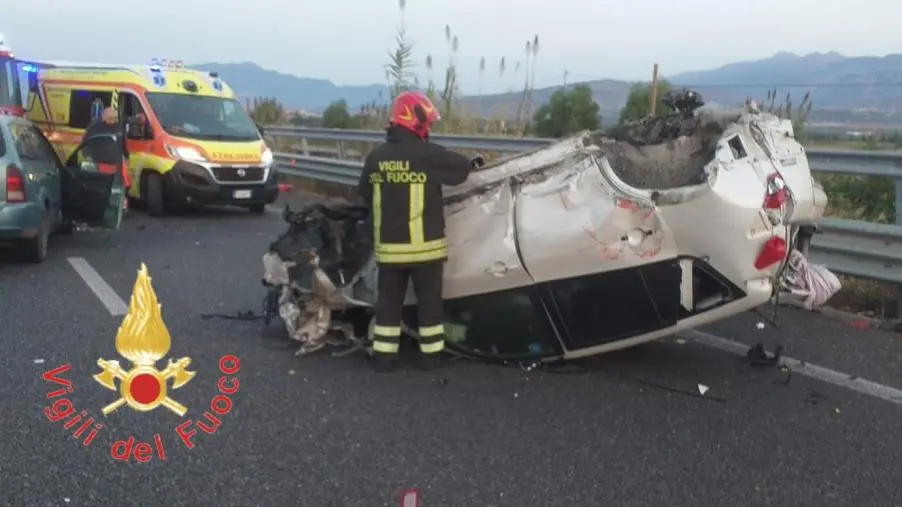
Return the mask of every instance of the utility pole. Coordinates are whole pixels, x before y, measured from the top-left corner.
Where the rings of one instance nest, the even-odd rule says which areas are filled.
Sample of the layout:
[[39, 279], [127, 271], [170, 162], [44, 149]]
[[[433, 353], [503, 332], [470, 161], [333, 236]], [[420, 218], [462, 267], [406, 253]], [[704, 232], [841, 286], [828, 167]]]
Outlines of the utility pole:
[[651, 88], [650, 99], [650, 115], [653, 116], [656, 114], [656, 107], [658, 91], [658, 69], [659, 71], [658, 63], [655, 63], [653, 67], [653, 72]]

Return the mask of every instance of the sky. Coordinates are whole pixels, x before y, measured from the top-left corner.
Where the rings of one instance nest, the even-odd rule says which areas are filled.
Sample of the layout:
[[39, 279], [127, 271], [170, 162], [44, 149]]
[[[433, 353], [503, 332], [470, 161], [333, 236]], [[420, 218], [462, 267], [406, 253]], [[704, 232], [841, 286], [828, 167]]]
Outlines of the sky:
[[[516, 61], [525, 62], [525, 42], [538, 35], [540, 43], [535, 65], [535, 82], [538, 87], [561, 84], [567, 72], [569, 82], [606, 78], [649, 80], [655, 62], [664, 76], [716, 67], [733, 62], [766, 58], [782, 50], [800, 54], [835, 51], [847, 56], [877, 56], [902, 52], [902, 1], [898, 0], [670, 0], [624, 0], [616, 1], [566, 0], [407, 0], [403, 17], [397, 0], [193, 0], [80, 0], [6, 0], [0, 10], [0, 32], [19, 57], [27, 59], [142, 64], [155, 57], [194, 63], [251, 61], [263, 67], [306, 77], [325, 78], [342, 85], [384, 83], [384, 69], [402, 18], [413, 46], [415, 70], [423, 84], [430, 79], [424, 60], [431, 54], [436, 68], [443, 69], [449, 59], [449, 45], [445, 39], [445, 25], [460, 39], [455, 59], [464, 93], [491, 93], [515, 89], [523, 80], [523, 70], [515, 77]], [[504, 76], [498, 72], [501, 56], [508, 62]], [[480, 58], [487, 60], [485, 73], [479, 73]], [[437, 81], [443, 72], [432, 72]]]

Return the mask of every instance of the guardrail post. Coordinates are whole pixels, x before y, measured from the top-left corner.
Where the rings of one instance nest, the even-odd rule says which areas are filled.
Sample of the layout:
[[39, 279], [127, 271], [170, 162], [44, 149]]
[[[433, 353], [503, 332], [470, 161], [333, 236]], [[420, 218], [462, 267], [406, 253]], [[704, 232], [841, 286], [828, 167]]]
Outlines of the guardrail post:
[[307, 138], [301, 138], [301, 151], [304, 156], [308, 156], [310, 155], [309, 151], [309, 147]]
[[[902, 226], [902, 178], [894, 178], [894, 196], [895, 218], [895, 224], [901, 226]], [[902, 323], [902, 285], [898, 285], [896, 288], [896, 296], [897, 320]]]
[[338, 160], [344, 160], [346, 159], [344, 146], [344, 142], [340, 140], [337, 143]]

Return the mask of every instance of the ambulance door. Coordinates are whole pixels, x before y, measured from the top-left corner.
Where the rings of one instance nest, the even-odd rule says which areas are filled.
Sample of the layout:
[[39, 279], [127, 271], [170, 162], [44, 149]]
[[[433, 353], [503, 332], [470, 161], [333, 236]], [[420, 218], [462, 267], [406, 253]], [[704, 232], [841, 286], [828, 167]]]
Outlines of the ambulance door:
[[136, 198], [140, 196], [140, 170], [155, 166], [153, 159], [153, 132], [148, 120], [146, 109], [141, 97], [136, 93], [129, 90], [121, 90], [120, 95], [120, 119], [123, 123], [128, 156], [128, 170], [131, 181], [130, 196]]

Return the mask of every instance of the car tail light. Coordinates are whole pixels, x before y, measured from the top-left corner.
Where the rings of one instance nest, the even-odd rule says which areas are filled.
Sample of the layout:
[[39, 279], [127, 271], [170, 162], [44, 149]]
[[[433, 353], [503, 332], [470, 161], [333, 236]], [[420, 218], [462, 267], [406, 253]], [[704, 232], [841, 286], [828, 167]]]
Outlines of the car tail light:
[[9, 165], [6, 170], [6, 203], [17, 203], [26, 201], [25, 186], [25, 182], [21, 171], [14, 165]]
[[782, 237], [774, 236], [765, 243], [754, 264], [756, 269], [761, 270], [769, 267], [784, 260], [787, 255], [787, 246], [786, 242]]
[[787, 197], [787, 188], [784, 180], [778, 172], [776, 172], [767, 177], [766, 189], [766, 193], [762, 207], [769, 210], [776, 209], [780, 209], [786, 203]]

